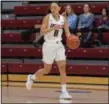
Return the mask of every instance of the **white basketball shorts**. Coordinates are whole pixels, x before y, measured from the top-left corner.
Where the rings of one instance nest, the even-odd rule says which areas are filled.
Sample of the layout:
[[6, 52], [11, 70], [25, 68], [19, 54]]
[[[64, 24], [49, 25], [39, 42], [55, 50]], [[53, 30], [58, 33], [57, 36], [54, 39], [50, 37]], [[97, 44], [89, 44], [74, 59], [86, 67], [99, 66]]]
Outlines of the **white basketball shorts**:
[[42, 49], [43, 61], [43, 62], [47, 64], [51, 64], [55, 61], [57, 61], [66, 60], [65, 49], [62, 43], [63, 42], [44, 42]]

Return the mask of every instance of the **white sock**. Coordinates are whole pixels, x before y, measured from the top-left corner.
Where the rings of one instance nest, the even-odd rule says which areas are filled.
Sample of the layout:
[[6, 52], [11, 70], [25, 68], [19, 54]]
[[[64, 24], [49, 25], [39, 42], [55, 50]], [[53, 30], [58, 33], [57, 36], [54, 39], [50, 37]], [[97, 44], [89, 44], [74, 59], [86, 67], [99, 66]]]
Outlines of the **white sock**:
[[62, 93], [67, 91], [66, 86], [66, 84], [65, 84], [61, 85], [61, 87]]
[[31, 77], [32, 80], [36, 80], [36, 78], [37, 78], [35, 74], [34, 73]]

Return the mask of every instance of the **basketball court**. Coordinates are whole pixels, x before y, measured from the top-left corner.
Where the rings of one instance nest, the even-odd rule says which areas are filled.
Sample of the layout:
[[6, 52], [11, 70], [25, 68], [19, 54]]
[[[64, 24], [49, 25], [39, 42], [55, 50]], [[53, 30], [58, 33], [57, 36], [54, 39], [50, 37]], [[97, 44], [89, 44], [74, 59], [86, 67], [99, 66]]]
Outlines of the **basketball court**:
[[[8, 86], [3, 86], [2, 89], [2, 103], [108, 103], [108, 86], [85, 85], [78, 85], [72, 84], [74, 85], [68, 85], [69, 88], [68, 89], [69, 92], [72, 97], [72, 100], [68, 100], [60, 99], [59, 98], [60, 93], [59, 84], [57, 84], [57, 88], [55, 84], [53, 88], [50, 84], [49, 86], [51, 86], [51, 87], [44, 87], [44, 83], [43, 84], [43, 85], [35, 83], [32, 90], [30, 91], [26, 90], [25, 86], [24, 88], [25, 83], [17, 83], [19, 82], [15, 83], [15, 82], [13, 83], [9, 83], [10, 86], [6, 87]], [[47, 84], [45, 84], [45, 86], [47, 86]], [[4, 84], [6, 84], [5, 82]]]

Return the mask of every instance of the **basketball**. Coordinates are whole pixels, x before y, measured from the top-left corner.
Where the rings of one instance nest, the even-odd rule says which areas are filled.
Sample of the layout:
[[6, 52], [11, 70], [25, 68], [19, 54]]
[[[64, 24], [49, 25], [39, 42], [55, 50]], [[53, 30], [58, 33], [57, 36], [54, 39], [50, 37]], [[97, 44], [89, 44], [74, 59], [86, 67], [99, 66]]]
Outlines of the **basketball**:
[[68, 48], [73, 49], [75, 49], [79, 47], [80, 45], [80, 41], [78, 37], [74, 35], [71, 35], [71, 36], [67, 38], [67, 43], [66, 41]]

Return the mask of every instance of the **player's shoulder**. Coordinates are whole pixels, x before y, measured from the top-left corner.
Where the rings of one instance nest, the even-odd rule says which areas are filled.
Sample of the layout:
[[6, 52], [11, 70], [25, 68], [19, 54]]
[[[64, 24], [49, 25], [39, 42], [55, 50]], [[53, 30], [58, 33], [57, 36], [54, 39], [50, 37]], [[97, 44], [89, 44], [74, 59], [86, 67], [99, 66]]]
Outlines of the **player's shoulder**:
[[65, 20], [65, 16], [64, 16], [60, 14], [60, 18], [61, 20]]
[[60, 15], [61, 19], [62, 20], [66, 21], [66, 17], [62, 15]]
[[51, 13], [47, 14], [44, 18], [49, 19], [50, 14]]
[[60, 13], [60, 17], [64, 18], [65, 17], [61, 14]]

